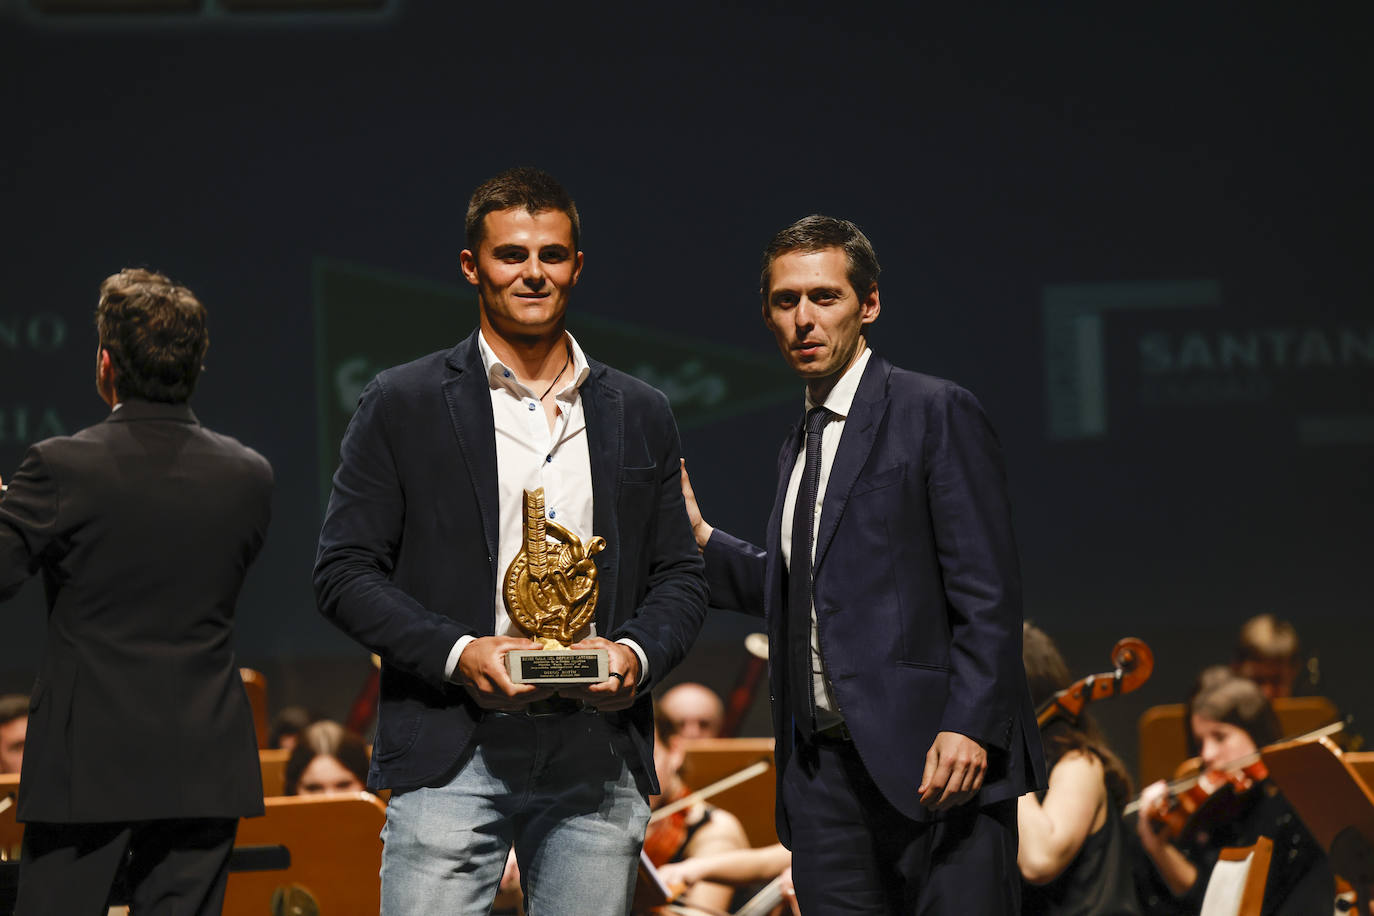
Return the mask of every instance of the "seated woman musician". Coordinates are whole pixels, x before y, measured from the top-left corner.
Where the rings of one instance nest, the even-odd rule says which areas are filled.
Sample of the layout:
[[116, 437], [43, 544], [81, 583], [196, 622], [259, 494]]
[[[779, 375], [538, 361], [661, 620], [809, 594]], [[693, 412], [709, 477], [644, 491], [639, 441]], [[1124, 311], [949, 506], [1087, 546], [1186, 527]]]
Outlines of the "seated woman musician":
[[1265, 916], [1310, 916], [1334, 911], [1334, 879], [1326, 856], [1257, 759], [1259, 749], [1281, 739], [1279, 722], [1262, 690], [1249, 679], [1208, 671], [1190, 705], [1189, 726], [1200, 750], [1200, 771], [1233, 777], [1219, 788], [1204, 798], [1188, 820], [1170, 816], [1171, 809], [1177, 814], [1175, 796], [1163, 780], [1143, 791], [1136, 833], [1154, 871], [1142, 893], [1151, 913], [1199, 914], [1210, 875], [1222, 848], [1251, 846], [1262, 836], [1272, 840], [1274, 850], [1267, 879], [1262, 912]]
[[[679, 773], [685, 758], [683, 743], [671, 732], [671, 724], [656, 714], [654, 756], [655, 768], [662, 793], [650, 797], [651, 819], [644, 841], [644, 851], [656, 867], [694, 857], [747, 849], [749, 841], [740, 821], [729, 812], [699, 800], [666, 817], [656, 816], [655, 812], [690, 795], [691, 791], [682, 781]], [[675, 901], [723, 911], [729, 906], [733, 893], [732, 887], [709, 881], [698, 881]]]
[[285, 767], [285, 795], [334, 794], [364, 791], [369, 763], [368, 749], [362, 739], [335, 721], [322, 720], [309, 725], [301, 731]]
[[[1047, 792], [1022, 796], [1018, 804], [1018, 864], [1023, 880], [1022, 913], [1028, 916], [1138, 916], [1141, 912], [1132, 880], [1127, 831], [1119, 814], [1131, 793], [1129, 776], [1085, 711], [1073, 721], [1058, 717], [1043, 726], [1042, 737], [1050, 772]], [[1071, 684], [1068, 668], [1053, 641], [1036, 626], [1024, 624], [1023, 659], [1033, 700], [1038, 706]]]

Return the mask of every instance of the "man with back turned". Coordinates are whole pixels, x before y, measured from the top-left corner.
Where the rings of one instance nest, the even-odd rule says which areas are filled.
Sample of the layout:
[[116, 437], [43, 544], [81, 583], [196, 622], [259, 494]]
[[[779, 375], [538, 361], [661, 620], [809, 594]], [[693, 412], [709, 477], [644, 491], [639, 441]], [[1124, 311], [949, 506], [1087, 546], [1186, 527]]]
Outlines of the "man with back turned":
[[31, 700], [17, 817], [25, 823], [17, 914], [102, 913], [117, 877], [136, 913], [219, 913], [238, 819], [264, 811], [252, 716], [232, 648], [232, 622], [240, 586], [263, 541], [269, 520], [272, 473], [269, 463], [253, 450], [201, 426], [188, 405], [208, 344], [205, 309], [189, 290], [149, 270], [129, 269], [104, 280], [97, 310], [97, 391], [113, 409], [105, 420], [78, 433], [33, 444], [0, 501], [0, 601], [12, 595], [31, 575], [42, 572], [48, 607], [48, 634]]
[[763, 316], [787, 363], [806, 383], [806, 416], [781, 447], [776, 497], [763, 550], [713, 528], [701, 519], [684, 470], [683, 482], [698, 544], [703, 548], [712, 605], [768, 615], [770, 678], [777, 761], [778, 834], [792, 850], [797, 899], [804, 914], [1014, 914], [1019, 905], [1015, 798], [1045, 782], [1039, 737], [1022, 667], [1020, 584], [1000, 448], [979, 404], [967, 391], [949, 382], [897, 368], [867, 348], [867, 330], [879, 315], [878, 262], [869, 240], [849, 221], [812, 215], [779, 232], [765, 250], [761, 284]]

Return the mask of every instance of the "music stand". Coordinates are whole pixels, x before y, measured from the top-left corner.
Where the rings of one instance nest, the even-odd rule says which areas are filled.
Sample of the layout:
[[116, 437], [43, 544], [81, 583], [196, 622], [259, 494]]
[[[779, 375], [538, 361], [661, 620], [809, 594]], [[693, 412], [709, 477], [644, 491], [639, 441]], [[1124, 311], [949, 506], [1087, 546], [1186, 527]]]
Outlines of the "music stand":
[[[700, 738], [683, 740], [685, 756], [681, 771], [682, 780], [693, 790], [701, 789], [747, 767], [760, 760], [773, 761], [773, 738]], [[709, 802], [734, 814], [740, 821], [752, 847], [769, 846], [778, 842], [775, 821], [775, 778], [771, 770], [713, 796]]]
[[1374, 887], [1374, 791], [1343, 758], [1340, 749], [1325, 736], [1314, 741], [1288, 742], [1263, 750], [1261, 755], [1270, 775], [1317, 841], [1328, 853], [1333, 871], [1355, 886], [1358, 913], [1368, 913], [1371, 891]]

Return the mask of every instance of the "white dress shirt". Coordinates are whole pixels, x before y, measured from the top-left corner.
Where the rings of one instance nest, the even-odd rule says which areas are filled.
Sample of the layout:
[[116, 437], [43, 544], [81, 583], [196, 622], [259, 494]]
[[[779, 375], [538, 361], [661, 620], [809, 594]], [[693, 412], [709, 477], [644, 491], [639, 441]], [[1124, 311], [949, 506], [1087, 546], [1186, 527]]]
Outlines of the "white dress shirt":
[[[808, 390], [805, 402], [808, 411], [815, 406], [823, 406], [832, 413], [822, 431], [820, 473], [813, 513], [812, 561], [815, 555], [815, 535], [819, 533], [822, 509], [830, 475], [848, 414], [860, 380], [871, 354], [865, 343], [865, 349], [855, 362], [842, 376], [820, 404], [814, 403]], [[816, 713], [816, 726], [819, 730], [843, 721], [832, 695], [820, 650], [814, 597], [810, 613], [811, 622], [810, 631], [812, 672]], [[781, 521], [781, 552], [789, 570], [791, 566], [792, 532], [797, 498], [804, 472], [806, 456], [804, 444], [800, 449], [788, 485]]]
[[[493, 610], [495, 635], [523, 635], [506, 611], [503, 595], [504, 574], [524, 543], [524, 490], [544, 489], [546, 516], [572, 531], [586, 544], [593, 536], [593, 496], [587, 430], [579, 388], [591, 371], [584, 353], [571, 334], [566, 334], [571, 353], [572, 377], [555, 396], [557, 416], [551, 430], [541, 400], [493, 352], [482, 333], [478, 334], [479, 349], [489, 383], [495, 431], [498, 489], [498, 583]], [[452, 681], [462, 650], [477, 637], [464, 635], [455, 643], [446, 663], [446, 674]], [[622, 639], [639, 656], [642, 680], [647, 677], [647, 658], [634, 640]], [[594, 623], [579, 638], [597, 635]]]

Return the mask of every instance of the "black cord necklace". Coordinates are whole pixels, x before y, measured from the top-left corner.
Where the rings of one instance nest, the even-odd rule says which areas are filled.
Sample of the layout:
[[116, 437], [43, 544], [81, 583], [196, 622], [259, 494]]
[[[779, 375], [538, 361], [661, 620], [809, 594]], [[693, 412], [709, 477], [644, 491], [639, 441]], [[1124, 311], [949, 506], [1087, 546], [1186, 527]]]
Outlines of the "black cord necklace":
[[550, 393], [554, 385], [566, 370], [570, 364], [572, 356], [571, 346], [567, 345], [566, 349], [567, 353], [567, 358], [564, 365], [545, 390], [538, 400], [542, 402], [545, 397]]

